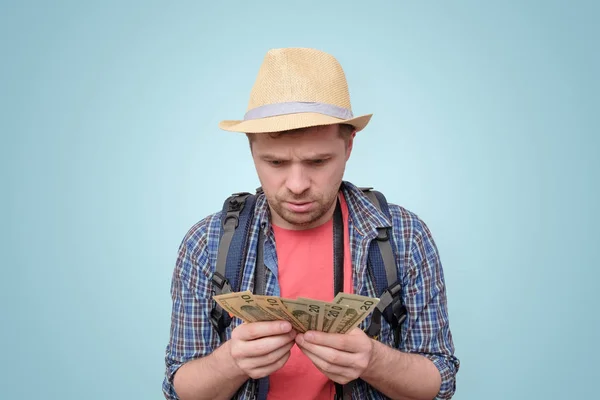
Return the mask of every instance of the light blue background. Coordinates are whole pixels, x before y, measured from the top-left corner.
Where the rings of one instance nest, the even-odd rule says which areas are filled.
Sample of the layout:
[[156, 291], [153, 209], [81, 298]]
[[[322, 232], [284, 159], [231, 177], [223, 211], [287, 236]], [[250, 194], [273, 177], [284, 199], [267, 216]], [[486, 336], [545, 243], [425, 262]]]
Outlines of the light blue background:
[[218, 130], [218, 120], [239, 118], [245, 112], [250, 89], [265, 52], [272, 47], [302, 46], [319, 48], [335, 55], [346, 69], [355, 114], [375, 113], [371, 123], [359, 137], [345, 177], [359, 185], [377, 187], [392, 200], [419, 214], [432, 230], [442, 255], [448, 288], [451, 325], [461, 366], [456, 399], [567, 399], [597, 397], [599, 316], [596, 292], [599, 262], [599, 89], [599, 7], [595, 1], [318, 2], [154, 2], [16, 1], [0, 5], [1, 220], [2, 224], [0, 293], [2, 297], [0, 398], [33, 399], [160, 399], [170, 316], [170, 278], [180, 240], [193, 223], [218, 208], [229, 193], [258, 187], [245, 136]]

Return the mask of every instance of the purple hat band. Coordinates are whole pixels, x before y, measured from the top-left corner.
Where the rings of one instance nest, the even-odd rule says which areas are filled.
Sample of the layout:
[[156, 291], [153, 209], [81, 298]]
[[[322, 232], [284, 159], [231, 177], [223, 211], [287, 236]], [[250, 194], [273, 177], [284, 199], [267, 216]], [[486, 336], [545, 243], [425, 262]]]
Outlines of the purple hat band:
[[330, 104], [317, 102], [284, 102], [282, 103], [268, 104], [251, 109], [244, 115], [244, 121], [289, 114], [298, 113], [318, 113], [341, 119], [349, 119], [354, 117], [350, 109]]

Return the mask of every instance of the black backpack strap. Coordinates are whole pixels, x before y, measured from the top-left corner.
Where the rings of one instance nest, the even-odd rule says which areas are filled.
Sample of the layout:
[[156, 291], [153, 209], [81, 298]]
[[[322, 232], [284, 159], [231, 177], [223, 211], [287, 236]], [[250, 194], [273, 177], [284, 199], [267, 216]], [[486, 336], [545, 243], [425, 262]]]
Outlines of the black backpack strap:
[[[401, 333], [401, 326], [406, 317], [406, 309], [402, 301], [402, 287], [398, 275], [398, 270], [395, 258], [395, 247], [392, 237], [392, 227], [379, 227], [378, 232], [378, 237], [371, 242], [368, 259], [370, 270], [373, 275], [380, 301], [373, 312], [371, 323], [367, 330], [369, 336], [376, 337], [380, 334], [382, 314], [391, 327], [394, 333], [394, 340], [396, 348], [400, 345]], [[391, 215], [387, 201], [383, 193], [367, 188], [362, 190], [367, 195], [373, 204], [391, 220]]]
[[[221, 218], [221, 236], [218, 251], [216, 268], [212, 278], [214, 295], [238, 291], [245, 257], [245, 248], [257, 197], [246, 192], [232, 194], [224, 203]], [[225, 342], [225, 332], [231, 321], [231, 317], [217, 303], [211, 312], [211, 322], [219, 335], [221, 342]]]
[[[264, 243], [265, 237], [262, 228], [259, 231], [257, 253], [255, 266], [254, 285], [254, 293], [260, 295], [264, 295], [266, 288], [266, 268], [264, 262]], [[269, 388], [269, 376], [267, 376], [256, 380], [257, 400], [266, 400]]]
[[260, 295], [264, 295], [266, 290], [266, 271], [264, 261], [264, 244], [265, 236], [262, 227], [259, 231], [257, 253], [255, 266], [254, 287], [254, 294]]
[[[401, 337], [400, 333], [401, 325], [406, 317], [406, 309], [402, 302], [401, 284], [398, 278], [398, 270], [395, 257], [396, 251], [392, 236], [392, 227], [378, 227], [378, 236], [370, 243], [368, 258], [368, 269], [374, 281], [380, 301], [373, 312], [371, 322], [366, 332], [369, 336], [377, 338], [381, 329], [381, 316], [383, 315], [390, 325], [394, 333], [394, 341], [397, 349]], [[383, 194], [370, 188], [360, 188], [378, 210], [382, 211], [391, 221], [392, 219], [387, 201]], [[340, 390], [336, 384], [336, 391], [335, 400], [344, 400], [351, 399], [353, 387], [357, 381], [351, 381]]]
[[356, 382], [356, 380], [348, 382], [346, 385], [335, 384], [336, 392], [334, 396], [334, 400], [352, 400], [352, 394], [353, 388]]

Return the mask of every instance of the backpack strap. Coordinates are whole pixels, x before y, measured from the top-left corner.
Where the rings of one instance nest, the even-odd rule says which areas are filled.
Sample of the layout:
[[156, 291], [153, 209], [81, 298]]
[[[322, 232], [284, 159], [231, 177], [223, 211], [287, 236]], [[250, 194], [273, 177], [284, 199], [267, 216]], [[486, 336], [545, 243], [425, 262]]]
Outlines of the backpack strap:
[[[266, 270], [264, 262], [264, 234], [262, 228], [259, 230], [257, 254], [255, 266], [254, 287], [254, 294], [264, 295], [266, 287]], [[270, 383], [269, 380], [269, 376], [266, 376], [255, 381], [255, 389], [257, 392], [257, 400], [266, 400], [267, 398]]]
[[[402, 301], [402, 287], [398, 275], [398, 270], [395, 258], [396, 249], [392, 237], [392, 229], [387, 227], [378, 227], [378, 237], [370, 243], [368, 263], [374, 278], [375, 284], [380, 300], [373, 313], [370, 325], [366, 332], [369, 336], [376, 337], [380, 334], [382, 314], [392, 328], [394, 335], [395, 348], [399, 346], [401, 335], [401, 325], [406, 318], [406, 308]], [[391, 220], [391, 215], [387, 201], [383, 194], [370, 188], [364, 188], [363, 191], [375, 206]]]
[[[370, 244], [368, 256], [368, 269], [374, 281], [380, 301], [373, 312], [371, 322], [366, 332], [370, 337], [377, 338], [381, 329], [381, 315], [390, 325], [394, 334], [395, 347], [398, 347], [401, 336], [401, 324], [406, 318], [406, 309], [402, 302], [401, 284], [398, 278], [398, 269], [395, 259], [396, 249], [392, 237], [392, 227], [377, 227], [378, 235]], [[391, 221], [392, 219], [387, 201], [383, 194], [370, 188], [360, 188], [378, 210], [384, 213]], [[336, 386], [335, 400], [347, 400], [351, 399], [353, 388], [357, 381], [351, 381], [340, 389]]]
[[[257, 197], [247, 192], [233, 193], [223, 204], [221, 219], [221, 236], [219, 244], [216, 269], [212, 278], [214, 295], [239, 291], [246, 244]], [[219, 335], [221, 342], [225, 342], [225, 331], [232, 321], [229, 315], [217, 303], [211, 312], [211, 322]]]
[[[262, 192], [262, 188], [258, 187], [255, 196], [247, 192], [234, 193], [224, 202], [221, 217], [221, 234], [218, 251], [216, 268], [213, 274], [212, 281], [215, 295], [239, 291], [241, 284], [250, 229], [252, 222], [257, 196]], [[266, 283], [263, 250], [264, 235], [261, 229], [259, 233], [255, 274], [254, 294], [264, 294]], [[211, 312], [211, 323], [218, 333], [222, 344], [226, 339], [225, 331], [232, 321], [230, 315], [222, 309], [219, 304], [215, 304]], [[258, 400], [265, 400], [269, 388], [268, 376], [259, 380], [251, 380], [252, 391], [258, 391]]]

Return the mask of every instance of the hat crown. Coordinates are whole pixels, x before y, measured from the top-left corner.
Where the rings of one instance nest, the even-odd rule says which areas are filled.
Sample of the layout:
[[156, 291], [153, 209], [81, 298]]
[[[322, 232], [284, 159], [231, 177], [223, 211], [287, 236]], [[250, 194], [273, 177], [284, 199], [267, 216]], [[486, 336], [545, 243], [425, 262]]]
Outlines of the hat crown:
[[264, 58], [251, 92], [248, 104], [248, 111], [264, 105], [291, 102], [312, 102], [330, 104], [351, 110], [351, 106], [349, 92], [345, 74], [340, 64], [332, 55], [315, 49], [303, 48], [270, 49]]

